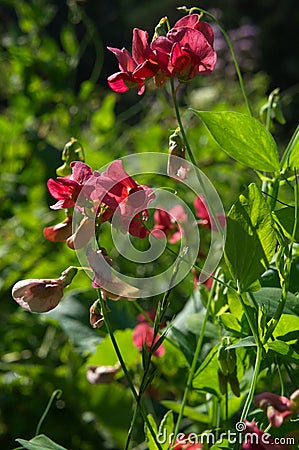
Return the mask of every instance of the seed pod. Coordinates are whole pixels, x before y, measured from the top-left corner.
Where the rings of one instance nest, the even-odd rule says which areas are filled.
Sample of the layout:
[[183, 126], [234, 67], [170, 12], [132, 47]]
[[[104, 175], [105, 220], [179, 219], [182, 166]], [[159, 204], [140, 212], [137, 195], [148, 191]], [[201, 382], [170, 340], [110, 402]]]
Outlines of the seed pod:
[[240, 397], [240, 391], [239, 382], [237, 376], [236, 369], [234, 372], [228, 375], [228, 380], [231, 387], [232, 391], [236, 397]]

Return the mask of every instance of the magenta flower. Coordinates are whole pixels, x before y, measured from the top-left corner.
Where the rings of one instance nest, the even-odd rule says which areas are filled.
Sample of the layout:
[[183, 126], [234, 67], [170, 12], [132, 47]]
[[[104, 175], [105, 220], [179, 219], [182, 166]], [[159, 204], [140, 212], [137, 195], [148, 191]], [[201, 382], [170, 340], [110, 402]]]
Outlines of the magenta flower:
[[184, 17], [178, 21], [166, 36], [159, 36], [152, 41], [150, 45], [148, 43], [148, 32], [136, 28], [133, 30], [132, 55], [124, 48], [121, 50], [116, 48], [108, 47], [117, 57], [120, 71], [112, 75], [108, 79], [108, 83], [111, 89], [120, 93], [126, 92], [131, 87], [137, 87], [139, 95], [143, 93], [145, 89], [145, 82], [150, 78], [154, 78], [155, 85], [159, 87], [163, 86], [170, 77], [177, 77], [180, 82], [185, 82], [190, 80], [200, 73], [210, 73], [214, 68], [216, 63], [217, 57], [213, 47], [214, 36], [212, 28], [205, 22], [200, 22], [200, 16], [197, 14], [192, 14]]
[[12, 289], [12, 295], [15, 301], [23, 308], [28, 311], [39, 313], [47, 312], [55, 308], [61, 300], [63, 296], [63, 291], [66, 286], [70, 284], [77, 271], [78, 270], [72, 267], [62, 273], [61, 277], [57, 279], [33, 279], [21, 280], [14, 285]]
[[105, 211], [105, 220], [112, 220], [113, 215], [116, 211], [113, 224], [123, 231], [128, 231], [131, 235], [143, 238], [149, 234], [144, 224], [148, 216], [147, 209], [149, 202], [153, 200], [154, 196], [153, 192], [149, 187], [140, 185], [130, 176], [125, 172], [121, 160], [116, 160], [111, 163], [106, 171], [100, 176], [96, 180], [95, 188], [90, 197], [99, 208], [103, 205], [107, 207]]
[[175, 443], [170, 446], [170, 448], [172, 448], [175, 450], [197, 450], [202, 449], [202, 445], [201, 442], [196, 442], [197, 439], [195, 439], [194, 433], [186, 434], [184, 435], [183, 436], [181, 432], [179, 436], [176, 440]]
[[264, 431], [259, 429], [255, 422], [249, 422], [245, 420], [246, 428], [244, 432], [246, 440], [242, 446], [242, 450], [288, 450], [289, 448], [287, 445], [278, 443], [274, 438]]
[[180, 225], [180, 223], [187, 223], [187, 216], [184, 209], [180, 204], [175, 206], [167, 212], [159, 208], [158, 207], [154, 214], [155, 225], [151, 233], [157, 238], [161, 237], [161, 233], [156, 230], [161, 230], [165, 235], [170, 243], [175, 243], [182, 238], [184, 233], [183, 229]]
[[[194, 200], [194, 206], [196, 211], [196, 215], [200, 218], [199, 224], [204, 226], [215, 231], [218, 229], [216, 224], [213, 218], [211, 213], [209, 213], [209, 210], [204, 197], [200, 195]], [[225, 215], [223, 214], [216, 214], [218, 220], [221, 227], [225, 227], [226, 221]]]
[[74, 206], [82, 188], [87, 181], [92, 175], [92, 170], [89, 166], [84, 163], [79, 161], [71, 162], [72, 175], [64, 177], [59, 177], [55, 180], [53, 179], [49, 179], [47, 184], [50, 194], [57, 200], [57, 203], [51, 206], [51, 209], [57, 209], [70, 208]]
[[[114, 53], [118, 60], [120, 71], [112, 75], [108, 79], [108, 84], [113, 91], [121, 93], [128, 91], [129, 88], [137, 86], [139, 95], [143, 94], [145, 88], [144, 84], [147, 78], [152, 77], [157, 72], [158, 68], [155, 55], [149, 46], [147, 41], [148, 37], [148, 33], [135, 27], [133, 31], [132, 50], [132, 55], [124, 48], [121, 50], [116, 48], [108, 47], [109, 50]], [[142, 75], [137, 74], [142, 70]]]
[[[162, 77], [177, 77], [180, 82], [185, 82], [189, 81], [197, 75], [201, 73], [210, 73], [215, 67], [217, 58], [216, 53], [213, 48], [213, 42], [214, 38], [213, 31], [209, 24], [205, 22], [200, 22], [200, 16], [197, 14], [188, 15], [177, 21], [173, 28], [168, 32], [166, 36], [158, 36], [151, 44], [151, 48], [156, 55]], [[138, 71], [141, 76], [143, 71]]]
[[[154, 328], [146, 322], [143, 322], [136, 325], [133, 332], [133, 342], [137, 349], [141, 351], [144, 346], [149, 350], [158, 342], [159, 336], [154, 337]], [[161, 357], [165, 354], [165, 348], [162, 343], [154, 352], [154, 356]]]
[[279, 396], [275, 394], [268, 392], [264, 392], [254, 397], [254, 403], [266, 413], [269, 421], [273, 427], [280, 427], [284, 421], [284, 420], [288, 418], [298, 410], [298, 406], [295, 400], [298, 396], [299, 390], [293, 393], [290, 399], [284, 396]]

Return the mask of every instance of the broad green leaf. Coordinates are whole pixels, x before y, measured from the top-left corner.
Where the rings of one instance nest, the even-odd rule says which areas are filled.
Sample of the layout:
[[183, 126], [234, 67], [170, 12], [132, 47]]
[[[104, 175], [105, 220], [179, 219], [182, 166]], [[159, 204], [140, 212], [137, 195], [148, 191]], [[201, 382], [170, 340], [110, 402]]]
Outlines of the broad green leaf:
[[[273, 317], [279, 303], [282, 294], [280, 288], [270, 287], [262, 287], [259, 291], [252, 294], [254, 298], [256, 303], [260, 306], [264, 306], [266, 310], [268, 318]], [[299, 305], [298, 298], [293, 294], [290, 291], [287, 296], [286, 304], [284, 308], [284, 313], [288, 315], [292, 315], [299, 316]]]
[[221, 396], [219, 385], [217, 378], [216, 378], [219, 366], [217, 356], [218, 350], [218, 346], [215, 346], [209, 353], [200, 367], [196, 373], [195, 377], [193, 380], [193, 388], [197, 389], [212, 393], [218, 396]]
[[16, 439], [16, 441], [22, 445], [25, 449], [32, 450], [66, 450], [65, 448], [59, 445], [54, 442], [49, 438], [46, 436], [42, 434], [42, 435], [35, 436], [34, 438], [29, 441], [21, 439]]
[[268, 349], [273, 351], [278, 354], [289, 363], [292, 360], [299, 360], [299, 354], [293, 350], [291, 346], [285, 342], [280, 340], [276, 340], [272, 342], [268, 342], [266, 346]]
[[238, 319], [231, 313], [224, 313], [219, 316], [219, 320], [221, 324], [225, 329], [234, 333], [241, 334], [242, 334], [242, 328], [240, 323]]
[[273, 335], [280, 340], [291, 342], [289, 341], [295, 341], [299, 339], [299, 317], [291, 315], [286, 314], [282, 314], [278, 323], [274, 331]]
[[[151, 432], [146, 424], [145, 425], [145, 434], [147, 445], [149, 450], [158, 450], [159, 448], [156, 443], [154, 437], [153, 437]], [[155, 421], [155, 420], [151, 414], [148, 414], [148, 420], [151, 426], [154, 431], [156, 436], [159, 440], [160, 442], [160, 436], [157, 436], [158, 432], [157, 425]], [[163, 438], [162, 436], [162, 438], [161, 441]]]
[[[125, 330], [117, 330], [114, 332], [114, 336], [118, 344], [120, 351], [125, 362], [127, 366], [131, 366], [136, 364], [140, 359], [140, 354], [136, 347], [134, 346], [132, 337], [133, 331], [132, 329], [127, 329]], [[118, 359], [111, 341], [110, 337], [107, 335], [98, 345], [95, 353], [90, 356], [88, 360], [88, 365], [113, 365], [117, 363]]]
[[227, 111], [219, 112], [212, 112], [194, 111], [204, 123], [217, 143], [229, 156], [242, 163], [257, 170], [264, 171], [278, 171], [280, 167], [276, 143], [267, 129], [257, 120], [247, 115], [236, 112]]
[[298, 125], [290, 140], [281, 160], [281, 165], [282, 169], [299, 167], [299, 125]]
[[[207, 423], [211, 422], [209, 417], [205, 412], [205, 414], [198, 411], [194, 408], [188, 406], [184, 406], [184, 416], [201, 423]], [[172, 410], [176, 413], [179, 413], [181, 408], [181, 404], [177, 402], [169, 400], [166, 400], [161, 402], [162, 405]]]
[[237, 283], [241, 292], [249, 291], [252, 285], [262, 274], [268, 268], [275, 251], [276, 242], [276, 238], [271, 214], [262, 193], [256, 185], [252, 183], [243, 194], [240, 195], [238, 200], [232, 207], [227, 217], [227, 236], [225, 250], [225, 258], [232, 275]]
[[[295, 223], [295, 208], [290, 206], [277, 210], [273, 213], [284, 230], [288, 238], [291, 238], [292, 236]], [[294, 238], [295, 242], [299, 242], [299, 212], [297, 209], [297, 222], [296, 224]]]
[[160, 424], [157, 437], [161, 446], [164, 450], [168, 450], [171, 443], [173, 439], [172, 440], [172, 435], [174, 427], [174, 423], [173, 412], [170, 410], [165, 414], [160, 423]]
[[242, 347], [247, 347], [256, 346], [256, 343], [253, 336], [248, 336], [245, 338], [241, 339], [237, 342], [227, 347], [227, 349], [230, 349]]

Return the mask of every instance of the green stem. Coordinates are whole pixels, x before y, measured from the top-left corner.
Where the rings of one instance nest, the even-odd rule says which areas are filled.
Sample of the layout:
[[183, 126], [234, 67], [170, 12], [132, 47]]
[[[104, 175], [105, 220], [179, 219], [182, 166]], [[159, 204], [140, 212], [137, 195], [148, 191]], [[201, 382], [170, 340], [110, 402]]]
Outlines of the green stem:
[[191, 365], [183, 397], [181, 404], [181, 406], [175, 428], [174, 437], [178, 435], [180, 427], [184, 413], [184, 411], [189, 393], [192, 388], [192, 384], [196, 369], [197, 364], [202, 347], [207, 323], [210, 312], [210, 308], [213, 297], [215, 292], [215, 288], [216, 284], [213, 283], [209, 296], [206, 308], [206, 313], [203, 322], [200, 334], [198, 339], [196, 348]]
[[253, 398], [257, 383], [261, 364], [263, 352], [263, 348], [261, 344], [257, 342], [257, 350], [254, 371], [250, 387], [249, 393], [246, 399], [241, 416], [240, 420], [243, 421], [247, 417]]
[[139, 398], [139, 395], [136, 390], [121, 353], [113, 332], [108, 315], [106, 304], [101, 295], [100, 289], [98, 289], [98, 294], [104, 320], [105, 324], [113, 346], [126, 378], [134, 398], [136, 402], [139, 406], [139, 409], [142, 415], [143, 419], [147, 426], [159, 450], [163, 450], [160, 444], [157, 440], [157, 436], [147, 416], [146, 411], [142, 403]]
[[59, 390], [55, 390], [52, 394], [42, 416], [39, 421], [36, 429], [35, 436], [36, 436], [40, 433], [40, 429], [47, 415], [52, 404], [55, 399], [55, 396], [58, 400], [60, 398], [62, 394], [62, 390], [58, 389]]

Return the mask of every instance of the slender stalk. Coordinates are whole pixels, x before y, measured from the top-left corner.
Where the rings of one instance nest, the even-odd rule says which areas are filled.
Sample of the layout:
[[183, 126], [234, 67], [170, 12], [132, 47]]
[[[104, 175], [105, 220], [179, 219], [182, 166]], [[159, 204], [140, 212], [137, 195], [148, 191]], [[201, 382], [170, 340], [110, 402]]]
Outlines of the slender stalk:
[[45, 409], [39, 421], [36, 429], [35, 436], [36, 436], [40, 433], [40, 429], [48, 413], [55, 398], [60, 398], [62, 394], [62, 390], [58, 389], [53, 392]]
[[240, 420], [243, 421], [247, 417], [253, 398], [257, 383], [261, 364], [263, 352], [263, 348], [261, 344], [257, 343], [257, 349], [255, 365], [252, 379], [248, 396], [247, 396], [243, 409]]
[[148, 419], [146, 411], [142, 403], [139, 398], [139, 395], [136, 390], [123, 358], [112, 329], [108, 315], [107, 310], [106, 304], [101, 295], [100, 289], [98, 289], [99, 300], [101, 305], [102, 312], [108, 333], [117, 356], [128, 383], [131, 391], [135, 400], [139, 406], [140, 411], [144, 421], [146, 424], [159, 450], [163, 450], [160, 444], [157, 440], [157, 436], [149, 420]]
[[198, 360], [202, 347], [208, 319], [210, 312], [210, 308], [213, 298], [215, 291], [215, 283], [213, 283], [209, 296], [206, 308], [206, 313], [203, 322], [200, 334], [198, 339], [196, 348], [191, 365], [183, 397], [181, 404], [181, 406], [175, 428], [174, 434], [175, 438], [179, 433], [180, 427], [184, 413], [184, 411], [189, 393], [192, 388], [192, 384], [195, 373]]

